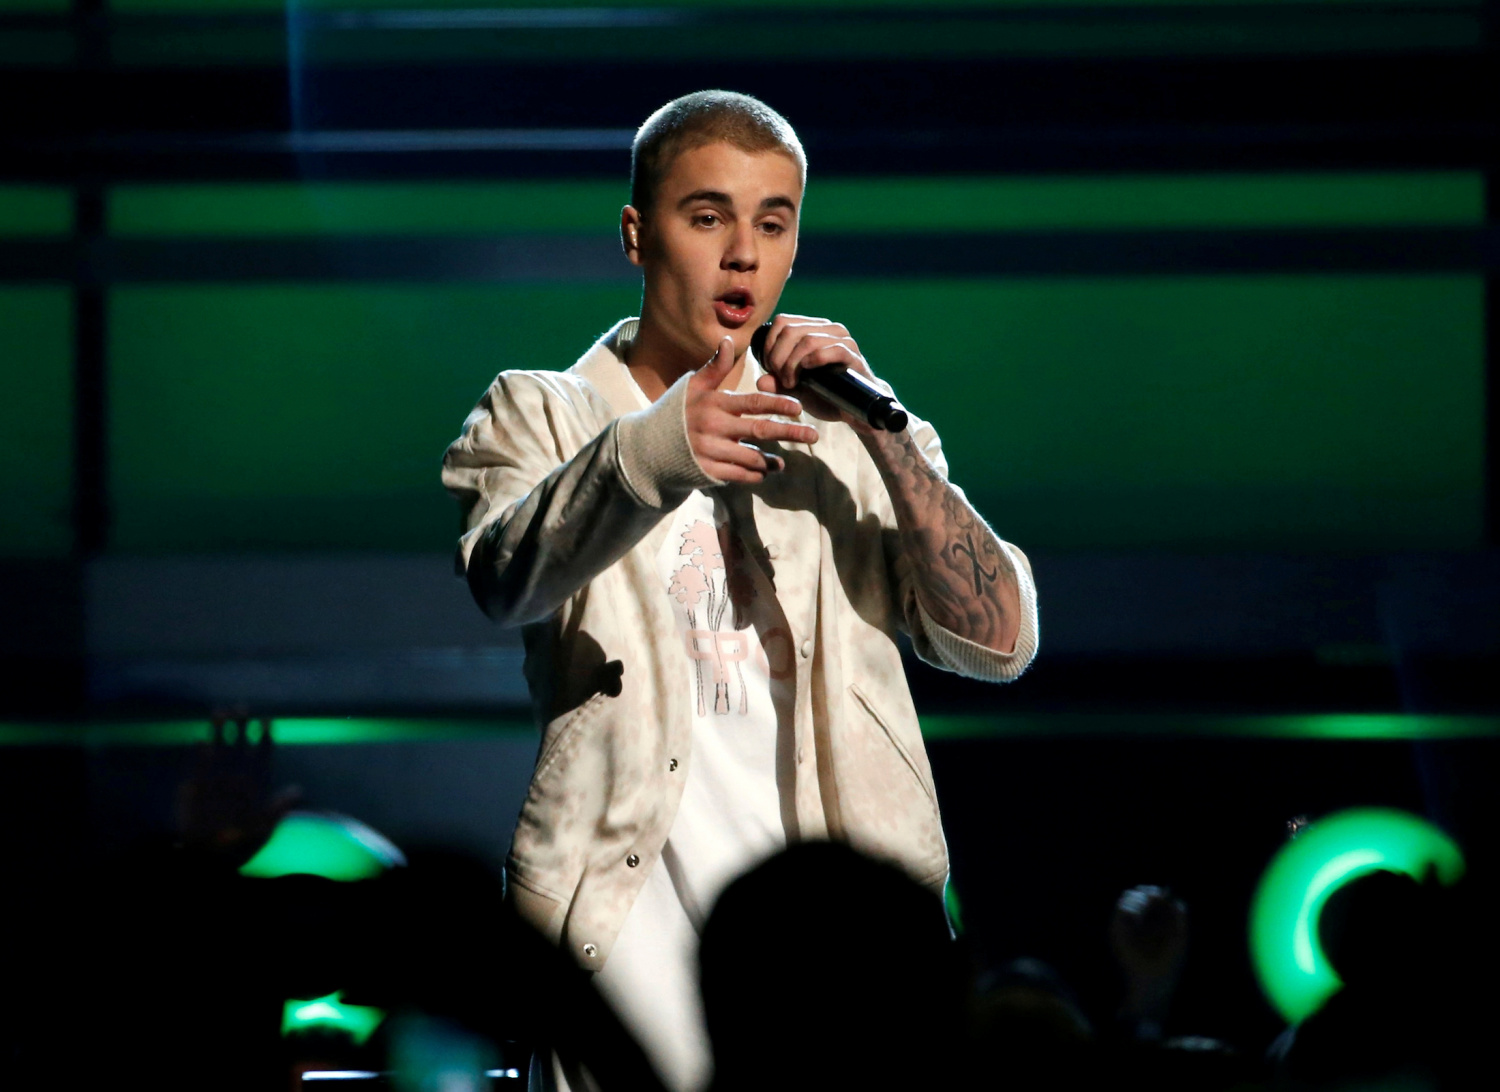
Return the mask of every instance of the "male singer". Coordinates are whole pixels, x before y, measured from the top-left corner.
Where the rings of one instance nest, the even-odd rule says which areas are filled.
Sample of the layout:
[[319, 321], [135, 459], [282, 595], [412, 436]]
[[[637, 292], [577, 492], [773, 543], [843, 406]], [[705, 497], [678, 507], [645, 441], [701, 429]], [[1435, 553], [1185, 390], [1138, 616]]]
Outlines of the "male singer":
[[[674, 1090], [702, 1089], [711, 1072], [695, 982], [696, 935], [719, 890], [737, 874], [794, 839], [834, 838], [898, 863], [940, 896], [949, 866], [933, 783], [895, 639], [904, 630], [924, 660], [971, 677], [1005, 682], [1019, 676], [1038, 646], [1035, 591], [1026, 557], [998, 537], [951, 483], [935, 430], [915, 417], [903, 433], [877, 431], [832, 408], [797, 382], [810, 369], [841, 366], [874, 376], [848, 329], [826, 319], [777, 314], [761, 362], [746, 350], [757, 327], [772, 318], [795, 257], [807, 161], [797, 136], [782, 116], [750, 96], [707, 90], [672, 101], [646, 120], [633, 142], [631, 199], [619, 218], [624, 253], [645, 278], [640, 317], [617, 323], [567, 371], [504, 371], [496, 378], [445, 457], [443, 480], [467, 513], [459, 560], [477, 601], [496, 622], [524, 625], [526, 673], [544, 736], [507, 865], [510, 896], [521, 913], [598, 974], [596, 981]], [[587, 1079], [557, 1065], [544, 1074], [543, 1086], [580, 1087]]]

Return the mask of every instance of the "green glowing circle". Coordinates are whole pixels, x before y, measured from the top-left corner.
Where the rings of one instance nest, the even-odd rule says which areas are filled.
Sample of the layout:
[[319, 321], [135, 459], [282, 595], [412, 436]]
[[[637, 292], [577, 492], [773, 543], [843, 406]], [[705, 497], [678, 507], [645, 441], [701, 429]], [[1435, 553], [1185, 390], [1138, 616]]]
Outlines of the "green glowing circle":
[[286, 815], [276, 827], [267, 843], [238, 871], [247, 877], [270, 878], [295, 874], [315, 875], [338, 881], [354, 881], [376, 877], [389, 868], [404, 864], [405, 860], [400, 851], [381, 834], [352, 818], [330, 813], [295, 811]]
[[1340, 812], [1318, 820], [1277, 852], [1263, 874], [1251, 904], [1249, 940], [1254, 967], [1263, 992], [1284, 1018], [1294, 1024], [1315, 1012], [1342, 985], [1318, 942], [1318, 920], [1323, 907], [1332, 892], [1362, 875], [1381, 869], [1408, 874], [1420, 880], [1431, 867], [1444, 885], [1456, 882], [1464, 872], [1464, 859], [1456, 843], [1434, 824], [1406, 812], [1387, 808], [1359, 808]]

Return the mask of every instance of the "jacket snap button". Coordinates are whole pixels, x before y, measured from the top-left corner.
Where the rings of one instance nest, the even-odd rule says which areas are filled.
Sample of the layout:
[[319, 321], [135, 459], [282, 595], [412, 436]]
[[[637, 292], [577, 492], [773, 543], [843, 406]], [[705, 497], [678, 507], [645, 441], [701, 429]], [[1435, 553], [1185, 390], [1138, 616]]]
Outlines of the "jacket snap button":
[[637, 867], [640, 863], [640, 859], [638, 855], [632, 852], [626, 859], [626, 863], [628, 867], [633, 868]]
[[597, 954], [597, 946], [592, 943], [586, 943], [583, 947], [583, 952], [586, 957], [591, 958], [595, 957]]
[[807, 658], [811, 656], [813, 648], [813, 642], [809, 639], [803, 642], [801, 646], [801, 655], [803, 658]]
[[669, 772], [676, 771], [679, 764], [677, 758], [671, 758], [669, 764]]

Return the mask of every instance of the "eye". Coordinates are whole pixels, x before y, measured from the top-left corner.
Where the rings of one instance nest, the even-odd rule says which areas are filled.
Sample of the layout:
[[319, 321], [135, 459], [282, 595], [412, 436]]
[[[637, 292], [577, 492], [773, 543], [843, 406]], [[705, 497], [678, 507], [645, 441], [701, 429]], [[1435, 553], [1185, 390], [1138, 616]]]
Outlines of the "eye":
[[695, 225], [705, 227], [714, 227], [720, 222], [720, 218], [714, 213], [701, 213], [694, 216], [692, 221]]
[[786, 231], [786, 226], [776, 221], [767, 221], [759, 225], [764, 232], [771, 235], [780, 235]]

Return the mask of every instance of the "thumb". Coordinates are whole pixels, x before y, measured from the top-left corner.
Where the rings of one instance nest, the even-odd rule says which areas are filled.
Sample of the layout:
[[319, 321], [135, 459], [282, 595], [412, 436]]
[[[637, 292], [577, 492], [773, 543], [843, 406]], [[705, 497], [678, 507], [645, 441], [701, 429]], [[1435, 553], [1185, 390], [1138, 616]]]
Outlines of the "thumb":
[[717, 389], [727, 376], [734, 363], [734, 343], [732, 338], [726, 335], [720, 342], [714, 357], [699, 370], [698, 377], [708, 389]]

